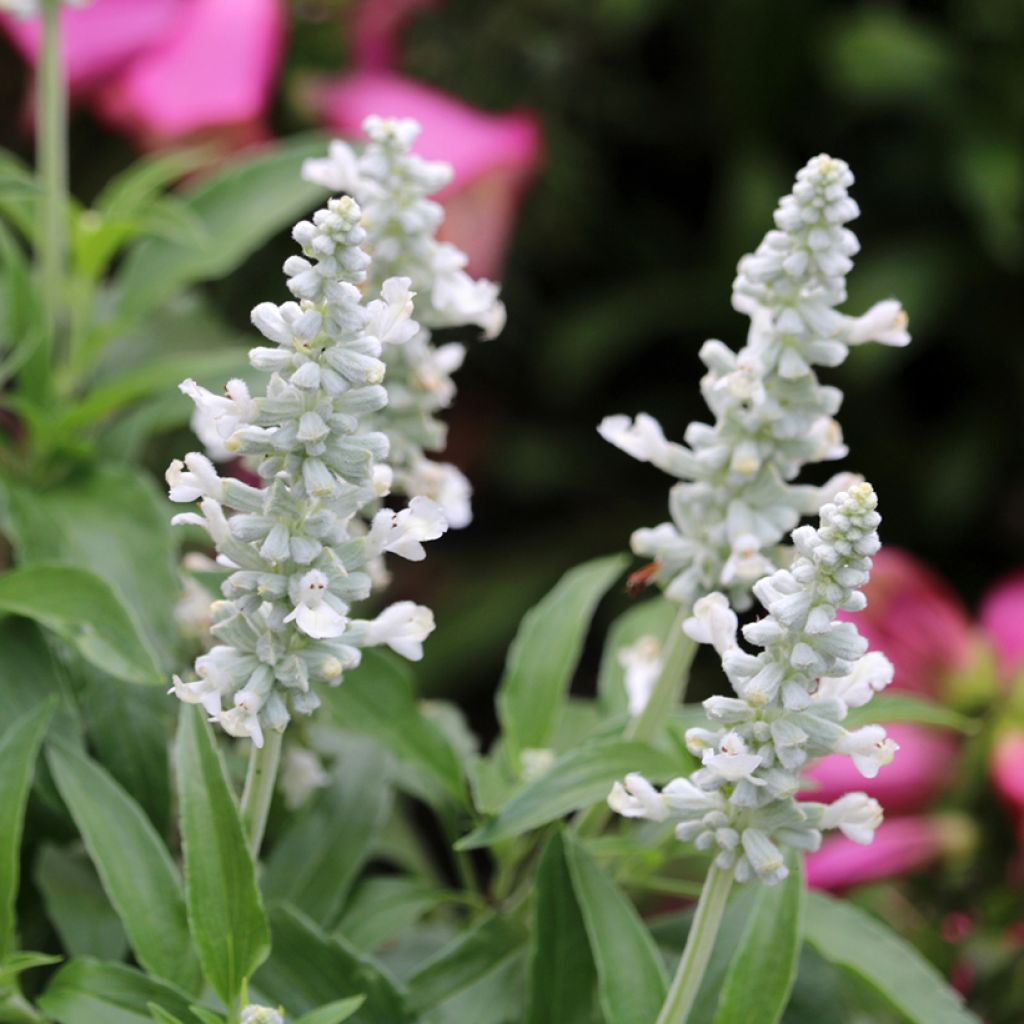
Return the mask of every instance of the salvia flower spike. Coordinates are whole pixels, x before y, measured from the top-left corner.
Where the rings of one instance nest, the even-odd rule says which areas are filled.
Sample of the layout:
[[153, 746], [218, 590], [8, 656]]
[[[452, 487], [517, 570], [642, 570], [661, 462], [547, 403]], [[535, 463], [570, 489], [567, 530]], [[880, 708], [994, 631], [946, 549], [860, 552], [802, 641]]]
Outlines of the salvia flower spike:
[[754, 655], [738, 644], [736, 616], [723, 593], [715, 592], [698, 600], [684, 630], [697, 642], [714, 645], [736, 696], [714, 696], [703, 702], [709, 725], [689, 729], [685, 737], [688, 748], [703, 765], [688, 778], [675, 779], [659, 791], [636, 773], [615, 785], [608, 799], [612, 809], [625, 816], [675, 822], [676, 837], [715, 854], [715, 863], [742, 881], [755, 877], [770, 884], [786, 877], [782, 846], [811, 851], [820, 846], [822, 829], [837, 828], [853, 841], [868, 844], [883, 817], [879, 803], [861, 792], [848, 793], [828, 805], [796, 800], [802, 770], [808, 760], [833, 753], [848, 754], [863, 776], [873, 778], [898, 749], [880, 725], [868, 725], [849, 731], [841, 725], [851, 707], [863, 706], [892, 680], [892, 666], [882, 654], [870, 651], [852, 623], [837, 621], [837, 611], [858, 611], [866, 604], [860, 588], [868, 581], [872, 555], [879, 549], [877, 499], [869, 484], [859, 482], [822, 507], [818, 529], [804, 524], [791, 534], [797, 556], [788, 569], [779, 569], [755, 583], [753, 592], [768, 614], [741, 629], [744, 640], [761, 651]]
[[804, 464], [841, 458], [847, 453], [836, 417], [843, 393], [819, 382], [814, 367], [835, 367], [846, 358], [850, 346], [870, 341], [896, 346], [908, 344], [907, 317], [896, 300], [883, 300], [859, 318], [837, 312], [846, 297], [845, 279], [860, 245], [846, 224], [858, 215], [857, 203], [847, 194], [854, 177], [845, 162], [820, 154], [800, 170], [793, 191], [781, 200], [774, 216], [775, 225], [754, 253], [741, 258], [733, 288], [733, 306], [751, 319], [746, 345], [736, 354], [719, 340], [706, 341], [699, 354], [708, 371], [701, 382], [702, 393], [715, 418], [714, 424], [690, 423], [682, 445], [668, 441], [660, 425], [649, 415], [607, 417], [598, 428], [603, 437], [636, 458], [681, 479], [670, 491], [671, 522], [635, 531], [631, 540], [634, 553], [657, 561], [657, 577], [668, 597], [689, 608], [703, 595], [720, 589], [740, 611], [750, 604], [750, 585], [781, 562], [780, 542], [803, 515], [812, 514], [839, 483], [817, 488], [792, 484]]
[[261, 489], [219, 474], [207, 456], [193, 452], [166, 471], [172, 501], [199, 504], [199, 511], [179, 514], [174, 522], [199, 524], [212, 536], [220, 564], [232, 570], [212, 611], [214, 647], [195, 661], [195, 681], [174, 680], [173, 690], [182, 701], [201, 704], [228, 733], [262, 744], [265, 729], [283, 730], [292, 713], [309, 714], [319, 705], [318, 686], [340, 684], [344, 672], [359, 663], [363, 646], [387, 645], [410, 660], [422, 657], [422, 642], [434, 627], [430, 609], [402, 600], [369, 621], [351, 618], [350, 604], [369, 596], [385, 552], [416, 561], [424, 557], [423, 542], [438, 538], [448, 526], [441, 508], [425, 496], [415, 497], [400, 511], [380, 507], [367, 523], [364, 513], [389, 492], [388, 437], [366, 422], [388, 404], [381, 350], [390, 340], [415, 334], [409, 278], [387, 278], [375, 291], [365, 286], [371, 260], [363, 248], [366, 238], [360, 205], [349, 196], [334, 200], [293, 230], [304, 255], [289, 257], [284, 267], [295, 302], [258, 304], [251, 320], [271, 344], [250, 350], [251, 365], [268, 376], [264, 394], [252, 395], [242, 380], [229, 381], [221, 397], [188, 380], [181, 384], [228, 450], [245, 456], [256, 465], [265, 485]]
[[445, 211], [431, 196], [450, 182], [453, 168], [447, 163], [426, 161], [410, 151], [421, 129], [414, 120], [370, 117], [363, 124], [369, 142], [358, 152], [340, 139], [331, 143], [328, 158], [306, 160], [303, 177], [354, 197], [365, 209], [366, 248], [374, 260], [368, 270], [368, 288], [375, 292], [387, 278], [399, 273], [408, 277], [415, 294], [416, 330], [384, 339], [381, 357], [388, 367], [389, 406], [377, 412], [375, 423], [390, 438], [395, 489], [399, 494], [428, 496], [441, 505], [452, 528], [466, 526], [471, 519], [470, 484], [456, 466], [431, 460], [426, 453], [444, 450], [447, 430], [438, 414], [450, 405], [456, 393], [452, 375], [462, 364], [466, 348], [456, 341], [434, 346], [432, 330], [476, 326], [486, 339], [495, 337], [504, 328], [505, 312], [497, 285], [485, 279], [475, 280], [464, 270], [468, 258], [459, 248], [435, 238]]

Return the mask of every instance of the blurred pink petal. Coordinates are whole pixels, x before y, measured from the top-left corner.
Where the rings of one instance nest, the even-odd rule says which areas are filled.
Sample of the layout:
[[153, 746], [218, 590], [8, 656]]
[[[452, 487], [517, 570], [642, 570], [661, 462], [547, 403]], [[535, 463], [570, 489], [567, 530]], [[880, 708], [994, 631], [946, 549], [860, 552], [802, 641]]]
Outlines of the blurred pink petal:
[[282, 0], [189, 0], [157, 46], [148, 51], [107, 84], [97, 98], [98, 113], [115, 127], [150, 145], [225, 126], [253, 126], [256, 135], [268, 104], [284, 46], [286, 21]]
[[1017, 572], [994, 586], [983, 600], [979, 616], [981, 625], [994, 644], [1000, 671], [1004, 677], [1011, 677], [1024, 663], [1024, 572]]
[[815, 762], [804, 773], [804, 777], [817, 784], [815, 788], [801, 792], [801, 798], [828, 803], [851, 791], [864, 791], [878, 800], [887, 814], [918, 811], [928, 805], [948, 784], [956, 765], [956, 741], [948, 733], [918, 726], [898, 723], [886, 726], [887, 733], [900, 747], [891, 763], [885, 766], [874, 779], [865, 779], [857, 770], [848, 756], [832, 755]]
[[908, 553], [896, 548], [886, 547], [875, 556], [871, 579], [865, 590], [869, 606], [859, 614], [840, 613], [840, 618], [855, 622], [859, 631], [868, 640], [870, 649], [883, 651], [896, 667], [892, 687], [926, 695], [934, 694], [945, 676], [965, 666], [970, 656], [971, 625], [967, 612], [953, 591], [926, 566]]
[[522, 195], [538, 166], [541, 153], [541, 132], [537, 117], [528, 110], [498, 115], [479, 111], [437, 90], [391, 73], [359, 72], [317, 87], [313, 98], [322, 121], [330, 128], [348, 139], [361, 137], [361, 124], [367, 115], [416, 118], [423, 128], [414, 150], [425, 159], [447, 161], [454, 167], [454, 181], [437, 195], [447, 211], [441, 237], [463, 249], [469, 257], [469, 271], [476, 276], [498, 277]]
[[419, 10], [437, 6], [438, 0], [365, 0], [358, 4], [352, 16], [351, 30], [353, 63], [356, 68], [366, 71], [380, 71], [398, 69], [400, 33], [412, 14]]
[[867, 882], [906, 874], [925, 866], [939, 856], [943, 850], [941, 828], [929, 818], [912, 817], [886, 820], [875, 833], [874, 841], [866, 846], [857, 844], [841, 836], [833, 836], [826, 839], [818, 851], [808, 854], [805, 861], [808, 886], [836, 891]]
[[[96, 0], [91, 6], [84, 8], [64, 8], [61, 12], [65, 64], [72, 96], [79, 96], [118, 70], [144, 50], [158, 42], [171, 28], [174, 19], [188, 4], [190, 0]], [[2, 15], [0, 22], [17, 49], [32, 66], [36, 64], [41, 44], [41, 19], [37, 17], [25, 19]]]
[[996, 740], [990, 756], [989, 771], [993, 786], [1000, 800], [1006, 808], [1016, 828], [1020, 831], [1024, 820], [1024, 732], [1018, 729], [1001, 734]]

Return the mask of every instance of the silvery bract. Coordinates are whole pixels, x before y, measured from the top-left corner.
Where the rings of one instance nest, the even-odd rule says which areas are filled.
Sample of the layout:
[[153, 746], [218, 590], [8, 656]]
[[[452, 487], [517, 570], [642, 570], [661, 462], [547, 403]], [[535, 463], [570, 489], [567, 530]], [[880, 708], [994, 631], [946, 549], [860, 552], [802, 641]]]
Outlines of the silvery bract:
[[876, 498], [871, 486], [861, 482], [821, 508], [819, 527], [801, 526], [791, 536], [798, 556], [788, 569], [780, 569], [756, 582], [752, 591], [769, 614], [741, 629], [744, 638], [761, 652], [752, 655], [737, 643], [737, 618], [724, 594], [716, 592], [698, 600], [684, 630], [695, 640], [715, 646], [736, 696], [715, 696], [704, 702], [709, 726], [691, 728], [686, 735], [687, 746], [703, 765], [687, 779], [675, 779], [659, 792], [640, 775], [631, 775], [613, 789], [608, 804], [621, 815], [676, 822], [676, 836], [716, 853], [715, 862], [744, 882], [753, 876], [771, 884], [787, 876], [781, 846], [811, 851], [819, 847], [822, 829], [837, 828], [855, 842], [869, 843], [883, 816], [878, 802], [862, 793], [850, 793], [829, 805], [795, 800], [803, 768], [809, 760], [833, 753], [848, 754], [862, 775], [872, 779], [898, 748], [878, 724], [849, 731], [841, 725], [851, 707], [861, 707], [892, 680], [892, 666], [880, 652], [865, 653], [866, 645], [853, 624], [836, 620], [837, 611], [859, 611], [867, 603], [860, 589], [868, 580], [872, 556], [878, 549]]
[[775, 224], [755, 253], [741, 259], [733, 289], [733, 306], [752, 320], [745, 346], [737, 355], [719, 340], [706, 341], [699, 354], [708, 371], [700, 384], [715, 424], [690, 423], [682, 445], [667, 441], [659, 424], [648, 415], [607, 417], [598, 428], [603, 436], [629, 454], [683, 480], [670, 490], [671, 522], [633, 533], [633, 552], [657, 561], [657, 578], [669, 597], [687, 607], [712, 590], [725, 590], [735, 608], [750, 606], [750, 585], [781, 562], [778, 545], [803, 515], [812, 514], [832, 490], [790, 484], [806, 463], [840, 458], [847, 453], [836, 417], [843, 396], [837, 388], [820, 385], [813, 367], [837, 367], [847, 356], [849, 346], [872, 340], [899, 347], [908, 343], [907, 318], [896, 300], [881, 301], [860, 318], [843, 315], [835, 309], [846, 299], [845, 279], [859, 246], [855, 235], [844, 225], [858, 216], [858, 207], [847, 191], [854, 178], [844, 162], [821, 154], [800, 170], [793, 192], [782, 199], [774, 215]]
[[444, 208], [429, 197], [451, 182], [453, 170], [448, 163], [425, 161], [410, 151], [421, 129], [414, 120], [371, 117], [363, 123], [369, 142], [358, 152], [342, 140], [331, 143], [328, 158], [304, 162], [303, 176], [336, 192], [347, 192], [362, 205], [367, 236], [365, 246], [373, 261], [368, 271], [368, 289], [374, 294], [388, 277], [401, 274], [410, 278], [415, 297], [415, 317], [419, 328], [406, 337], [384, 340], [381, 357], [387, 366], [389, 405], [375, 414], [375, 426], [390, 438], [395, 492], [427, 496], [441, 504], [451, 527], [464, 527], [471, 519], [469, 482], [456, 467], [428, 459], [425, 453], [444, 450], [447, 428], [437, 415], [451, 404], [456, 390], [451, 376], [462, 364], [466, 348], [456, 341], [434, 346], [430, 334], [435, 329], [475, 326], [491, 339], [505, 326], [505, 310], [492, 281], [472, 279], [464, 268], [468, 259], [459, 249], [434, 237], [444, 218]]
[[368, 524], [361, 514], [389, 492], [388, 438], [366, 423], [388, 403], [381, 349], [416, 334], [409, 278], [389, 278], [373, 291], [365, 286], [370, 259], [362, 247], [366, 239], [360, 206], [348, 196], [335, 200], [293, 230], [305, 255], [290, 257], [284, 267], [295, 302], [259, 304], [252, 312], [253, 323], [272, 345], [250, 350], [251, 366], [269, 376], [264, 394], [253, 396], [241, 380], [228, 381], [224, 395], [215, 395], [187, 379], [182, 385], [228, 450], [246, 456], [266, 483], [262, 489], [219, 475], [208, 457], [194, 452], [169, 467], [167, 477], [172, 501], [199, 504], [199, 511], [177, 515], [175, 521], [204, 526], [215, 543], [220, 564], [234, 570], [221, 587], [226, 599], [213, 604], [211, 631], [218, 644], [195, 661], [196, 681], [175, 680], [174, 691], [184, 702], [199, 703], [231, 734], [262, 744], [264, 729], [283, 730], [292, 713], [309, 714], [320, 704], [316, 686], [340, 684], [344, 671], [359, 664], [361, 647], [385, 644], [410, 660], [422, 657], [422, 642], [434, 627], [430, 610], [405, 601], [393, 604], [371, 621], [350, 618], [350, 604], [370, 595], [372, 572], [386, 551], [415, 561], [424, 557], [423, 541], [435, 539], [447, 528], [442, 510], [426, 497], [415, 497], [403, 510], [378, 509]]

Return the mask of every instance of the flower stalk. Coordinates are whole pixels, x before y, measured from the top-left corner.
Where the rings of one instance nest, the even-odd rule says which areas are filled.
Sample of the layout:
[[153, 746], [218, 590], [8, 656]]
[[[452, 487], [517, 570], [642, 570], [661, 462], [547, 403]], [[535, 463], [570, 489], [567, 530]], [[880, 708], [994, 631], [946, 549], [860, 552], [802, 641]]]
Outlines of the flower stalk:
[[733, 882], [733, 870], [712, 864], [705, 881], [681, 959], [656, 1024], [685, 1024], [697, 995], [713, 950]]
[[251, 746], [247, 773], [240, 808], [242, 823], [254, 860], [258, 859], [280, 764], [283, 733], [270, 730], [263, 747]]

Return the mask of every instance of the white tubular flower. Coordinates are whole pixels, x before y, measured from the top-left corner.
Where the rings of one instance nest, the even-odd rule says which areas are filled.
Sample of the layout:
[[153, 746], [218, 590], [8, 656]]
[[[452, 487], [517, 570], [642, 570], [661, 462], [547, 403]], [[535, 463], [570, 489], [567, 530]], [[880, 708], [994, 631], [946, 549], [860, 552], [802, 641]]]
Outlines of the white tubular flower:
[[277, 1010], [255, 1004], [251, 1004], [241, 1011], [240, 1024], [285, 1024], [285, 1017]]
[[175, 678], [173, 691], [182, 701], [199, 704], [230, 734], [262, 746], [266, 730], [283, 731], [292, 713], [309, 714], [321, 703], [316, 687], [341, 684], [345, 670], [359, 665], [362, 646], [386, 644], [407, 657], [418, 659], [434, 621], [428, 609], [401, 601], [370, 622], [350, 620], [351, 603], [368, 598], [386, 550], [414, 559], [424, 558], [423, 542], [441, 536], [447, 525], [441, 510], [427, 498], [415, 497], [406, 509], [378, 511], [369, 529], [366, 522], [396, 477], [386, 459], [390, 440], [369, 421], [388, 404], [391, 392], [380, 384], [386, 366], [380, 357], [385, 344], [405, 348], [421, 332], [412, 315], [410, 280], [388, 274], [383, 288], [367, 286], [368, 260], [361, 207], [350, 197], [334, 200], [292, 231], [304, 253], [285, 262], [289, 290], [302, 302], [264, 303], [254, 309], [252, 321], [275, 348], [257, 347], [249, 355], [255, 369], [268, 375], [264, 392], [254, 394], [239, 380], [230, 381], [221, 397], [188, 380], [181, 387], [226, 447], [251, 458], [266, 486], [256, 487], [219, 475], [207, 456], [192, 453], [168, 467], [167, 480], [172, 500], [200, 506], [171, 520], [204, 527], [217, 547], [217, 564], [233, 570], [221, 587], [225, 598], [210, 608], [210, 630], [217, 646], [196, 660], [194, 682]]
[[[438, 482], [422, 470], [426, 454], [444, 449], [447, 429], [438, 416], [456, 396], [452, 375], [461, 365], [465, 348], [453, 342], [436, 348], [430, 333], [439, 329], [476, 327], [484, 338], [493, 338], [504, 328], [505, 312], [497, 285], [487, 280], [473, 280], [466, 271], [466, 255], [453, 245], [437, 241], [436, 234], [444, 218], [443, 208], [430, 197], [452, 180], [450, 165], [424, 160], [411, 151], [421, 129], [410, 119], [370, 117], [362, 125], [369, 141], [359, 150], [341, 141], [331, 142], [327, 158], [304, 162], [303, 178], [350, 194], [365, 208], [366, 250], [373, 260], [367, 271], [369, 290], [382, 296], [369, 304], [369, 332], [380, 340], [392, 402], [376, 414], [372, 425], [388, 437], [396, 492], [411, 497], [428, 495], [445, 507], [450, 527], [459, 528], [471, 521], [469, 485], [439, 497]], [[406, 309], [415, 307], [415, 330]], [[275, 323], [273, 340], [284, 333]]]
[[366, 625], [366, 643], [370, 646], [387, 645], [397, 653], [411, 661], [420, 661], [423, 655], [423, 642], [435, 628], [434, 618], [430, 609], [409, 601], [402, 601], [391, 605]]
[[668, 819], [669, 811], [666, 799], [640, 773], [632, 773], [626, 776], [623, 784], [615, 783], [607, 801], [610, 808], [617, 813], [626, 817], [643, 818], [658, 822]]
[[401, 476], [401, 492], [425, 497], [433, 501], [440, 507], [449, 528], [460, 529], [468, 526], [472, 519], [471, 497], [472, 487], [469, 480], [456, 466], [423, 458], [415, 462]]
[[640, 638], [632, 644], [620, 650], [618, 654], [618, 662], [624, 670], [623, 684], [627, 695], [629, 717], [636, 717], [640, 715], [647, 704], [655, 683], [663, 668], [660, 643], [656, 637], [648, 635]]
[[736, 641], [736, 617], [723, 594], [713, 593], [699, 600], [683, 629], [697, 641], [716, 646], [735, 696], [714, 696], [703, 702], [710, 726], [687, 729], [686, 746], [702, 763], [688, 780], [675, 780], [661, 793], [627, 779], [626, 789], [617, 784], [608, 803], [622, 815], [650, 817], [665, 808], [680, 841], [693, 841], [699, 850], [716, 851], [714, 862], [741, 881], [755, 878], [772, 885], [787, 876], [781, 847], [805, 851], [819, 847], [822, 829], [837, 828], [856, 842], [869, 842], [882, 817], [878, 803], [861, 793], [849, 794], [828, 806], [796, 801], [801, 771], [809, 760], [833, 753], [849, 754], [860, 772], [871, 779], [898, 749], [880, 725], [869, 725], [848, 733], [839, 723], [850, 708], [862, 706], [892, 679], [892, 666], [882, 654], [864, 654], [864, 643], [851, 623], [837, 621], [837, 610], [858, 610], [866, 604], [859, 588], [867, 582], [873, 554], [878, 550], [876, 498], [870, 485], [859, 481], [821, 508], [819, 527], [801, 526], [790, 535], [798, 555], [791, 565], [759, 580], [752, 589], [768, 614], [742, 628], [743, 639], [761, 651], [751, 654]]
[[723, 656], [736, 645], [738, 619], [724, 594], [713, 592], [698, 600], [693, 606], [693, 616], [684, 622], [683, 629], [686, 635], [698, 643], [713, 645], [718, 654]]
[[838, 828], [847, 838], [862, 845], [869, 845], [874, 837], [874, 833], [883, 822], [883, 811], [878, 801], [861, 792], [847, 793], [826, 807], [823, 812], [822, 823], [823, 828]]
[[845, 225], [859, 214], [848, 192], [854, 178], [844, 162], [821, 154], [800, 170], [792, 192], [779, 202], [774, 225], [755, 252], [741, 259], [733, 288], [733, 306], [751, 319], [745, 346], [737, 353], [718, 340], [707, 341], [698, 354], [707, 369], [700, 388], [715, 422], [689, 424], [679, 445], [667, 440], [660, 425], [647, 415], [606, 417], [598, 429], [603, 437], [633, 456], [680, 478], [669, 494], [671, 522], [633, 534], [633, 551], [658, 563], [656, 578], [668, 598], [688, 607], [708, 592], [723, 590], [739, 611], [751, 605], [751, 584], [788, 559], [781, 542], [805, 514], [814, 512], [813, 489], [792, 483], [806, 464], [844, 457], [847, 451], [836, 416], [843, 396], [836, 388], [820, 385], [815, 367], [835, 367], [846, 358], [849, 346], [872, 340], [891, 345], [907, 344], [906, 317], [896, 300], [880, 302], [862, 317], [847, 317], [836, 309], [846, 298], [846, 278], [859, 242]]

